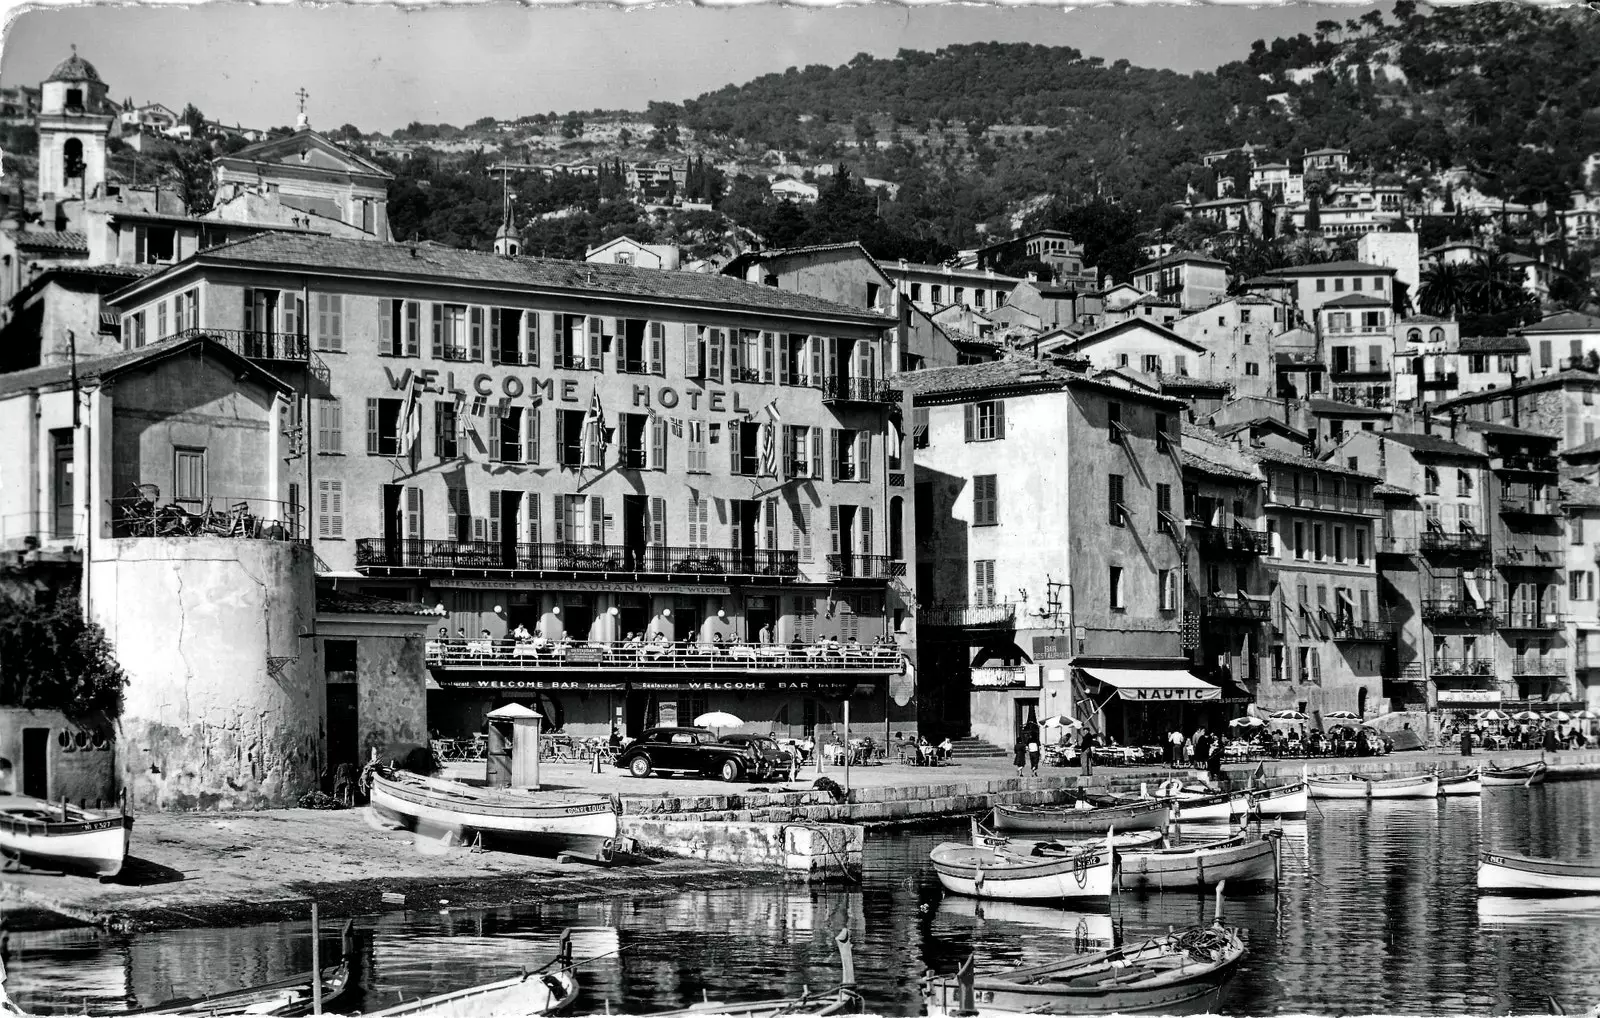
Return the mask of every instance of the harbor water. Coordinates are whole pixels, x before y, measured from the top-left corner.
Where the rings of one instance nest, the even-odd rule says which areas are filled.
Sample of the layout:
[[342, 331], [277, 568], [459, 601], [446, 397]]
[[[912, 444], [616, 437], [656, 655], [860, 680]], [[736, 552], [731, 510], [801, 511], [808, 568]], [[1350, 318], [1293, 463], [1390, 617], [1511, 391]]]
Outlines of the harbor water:
[[[976, 903], [944, 897], [926, 859], [935, 843], [967, 836], [963, 825], [870, 833], [864, 878], [860, 885], [769, 886], [481, 911], [448, 900], [414, 901], [411, 912], [358, 918], [352, 939], [359, 988], [329, 1010], [360, 1012], [538, 967], [550, 958], [563, 928], [574, 928], [575, 957], [594, 959], [582, 968], [583, 993], [572, 1013], [640, 1013], [714, 1000], [757, 999], [831, 987], [840, 977], [833, 936], [844, 927], [852, 932], [858, 986], [875, 1013], [921, 1014], [919, 980], [927, 969], [950, 970], [971, 951], [984, 969], [1038, 961], [1211, 919], [1211, 894], [1122, 894], [1100, 910]], [[1248, 930], [1250, 953], [1220, 1002], [1223, 1014], [1544, 1014], [1549, 993], [1576, 1012], [1600, 1002], [1600, 898], [1552, 899], [1479, 898], [1474, 885], [1477, 855], [1484, 848], [1600, 862], [1600, 780], [1488, 791], [1483, 797], [1433, 801], [1315, 802], [1306, 822], [1288, 825], [1283, 843], [1283, 877], [1279, 890], [1228, 895], [1224, 919]], [[15, 1003], [36, 1014], [100, 1014], [266, 981], [310, 968], [309, 926], [301, 924], [122, 935], [87, 929], [10, 933], [7, 989]], [[340, 954], [339, 923], [325, 923], [322, 944], [325, 965]]]

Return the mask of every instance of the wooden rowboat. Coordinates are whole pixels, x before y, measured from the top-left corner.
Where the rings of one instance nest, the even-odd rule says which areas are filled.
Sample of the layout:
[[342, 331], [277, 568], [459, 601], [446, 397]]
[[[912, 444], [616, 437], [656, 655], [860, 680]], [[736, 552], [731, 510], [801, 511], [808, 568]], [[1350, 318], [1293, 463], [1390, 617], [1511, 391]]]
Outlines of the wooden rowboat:
[[540, 1016], [552, 1014], [569, 1006], [579, 994], [578, 980], [572, 966], [570, 930], [563, 934], [558, 956], [540, 970], [521, 972], [515, 976], [426, 998], [403, 1002], [385, 1009], [366, 1013], [365, 1018], [497, 1018], [501, 1016]]
[[1206, 888], [1224, 881], [1246, 883], [1276, 883], [1279, 865], [1277, 855], [1278, 834], [1250, 835], [1241, 831], [1233, 837], [1191, 846], [1119, 853], [1119, 876], [1123, 887], [1160, 890]]
[[[166, 1002], [152, 1007], [119, 1012], [119, 1017], [125, 1015], [216, 1016], [241, 1015], [304, 1016], [311, 1013], [314, 1003], [310, 973], [306, 972], [265, 984], [196, 998]], [[323, 969], [322, 1004], [326, 1007], [338, 1001], [353, 986], [348, 958], [339, 965]]]
[[707, 1015], [730, 1016], [738, 1018], [824, 1018], [828, 1016], [864, 1013], [865, 1003], [854, 988], [853, 952], [848, 929], [842, 931], [834, 938], [840, 954], [842, 970], [841, 985], [834, 989], [814, 993], [807, 988], [800, 997], [773, 999], [742, 1003], [713, 1002], [708, 998], [691, 1007], [661, 1012], [650, 1012], [645, 1018], [700, 1018]]
[[399, 771], [373, 772], [370, 799], [372, 811], [386, 821], [411, 830], [426, 829], [458, 832], [465, 840], [476, 833], [524, 848], [555, 852], [568, 851], [603, 857], [608, 854], [618, 832], [619, 818], [610, 798], [602, 796], [566, 796], [542, 793], [479, 788]]
[[89, 811], [64, 803], [54, 803], [29, 797], [5, 796], [0, 802], [0, 854], [25, 866], [110, 878], [119, 874], [127, 854], [133, 819], [124, 812], [115, 814]]
[[1439, 796], [1443, 797], [1466, 796], [1473, 796], [1481, 794], [1482, 784], [1479, 771], [1475, 770], [1460, 775], [1442, 776], [1439, 779]]
[[1313, 799], [1365, 799], [1369, 797], [1368, 783], [1363, 779], [1358, 778], [1353, 775], [1344, 774], [1326, 776], [1310, 777], [1306, 779], [1309, 797]]
[[972, 845], [1006, 849], [1016, 854], [1036, 856], [1052, 855], [1056, 856], [1076, 854], [1085, 849], [1109, 843], [1119, 852], [1159, 847], [1165, 843], [1165, 832], [1158, 830], [1124, 832], [1110, 832], [1104, 837], [1092, 837], [1074, 840], [1049, 839], [1041, 840], [1009, 836], [987, 828], [974, 818], [972, 822]]
[[930, 854], [938, 879], [947, 892], [971, 897], [1018, 901], [1110, 898], [1114, 885], [1116, 851], [1104, 843], [1071, 855], [1051, 856], [1020, 855], [1003, 848], [946, 842], [934, 848]]
[[1481, 855], [1477, 878], [1478, 889], [1482, 892], [1521, 894], [1600, 894], [1600, 863], [1579, 863], [1499, 853], [1486, 852]]
[[1305, 818], [1308, 805], [1308, 785], [1303, 781], [1277, 786], [1250, 790], [1250, 807], [1247, 815], [1260, 817], [1265, 820], [1288, 820]]
[[1499, 767], [1492, 764], [1481, 768], [1480, 779], [1482, 787], [1530, 787], [1544, 782], [1548, 774], [1548, 765], [1542, 760], [1509, 767]]
[[1148, 793], [1148, 787], [1141, 786], [1141, 795], [1124, 797], [1124, 802], [1129, 804], [1154, 801], [1164, 802], [1171, 808], [1173, 823], [1227, 823], [1235, 816], [1248, 813], [1250, 804], [1249, 791], [1231, 792], [1219, 791], [1202, 786], [1188, 786], [1174, 779], [1157, 786], [1153, 795]]
[[1093, 835], [1106, 833], [1114, 828], [1123, 832], [1139, 830], [1161, 830], [1167, 827], [1171, 817], [1171, 809], [1167, 804], [1153, 801], [1093, 809], [998, 805], [993, 810], [993, 827], [999, 831], [1036, 832]]
[[1432, 774], [1425, 775], [1400, 777], [1384, 779], [1367, 779], [1370, 799], [1437, 799], [1439, 792], [1438, 775]]

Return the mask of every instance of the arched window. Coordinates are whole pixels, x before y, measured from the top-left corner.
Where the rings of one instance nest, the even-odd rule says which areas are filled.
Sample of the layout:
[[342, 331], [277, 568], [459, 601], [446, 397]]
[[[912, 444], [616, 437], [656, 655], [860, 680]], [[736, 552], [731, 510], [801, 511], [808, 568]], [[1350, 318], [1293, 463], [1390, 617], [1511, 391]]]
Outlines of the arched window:
[[1412, 328], [1407, 335], [1407, 342], [1413, 344], [1420, 344], [1422, 340], [1422, 334], [1420, 329]]
[[85, 170], [83, 154], [83, 145], [81, 140], [76, 138], [68, 138], [64, 144], [63, 149], [63, 184], [82, 178]]
[[1430, 330], [1429, 338], [1430, 342], [1435, 343], [1443, 342], [1445, 338], [1444, 329], [1437, 327]]
[[890, 499], [889, 512], [889, 537], [890, 555], [892, 559], [899, 560], [904, 559], [903, 536], [903, 497], [896, 496]]

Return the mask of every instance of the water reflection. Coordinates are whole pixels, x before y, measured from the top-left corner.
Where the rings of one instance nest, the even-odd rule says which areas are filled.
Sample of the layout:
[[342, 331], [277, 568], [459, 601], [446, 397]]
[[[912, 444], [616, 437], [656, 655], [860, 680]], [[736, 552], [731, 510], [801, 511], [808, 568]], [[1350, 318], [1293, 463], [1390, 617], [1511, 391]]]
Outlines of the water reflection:
[[[359, 989], [345, 1007], [363, 1010], [540, 966], [555, 952], [562, 928], [573, 927], [583, 991], [575, 1013], [638, 1013], [712, 1000], [754, 999], [831, 986], [840, 976], [832, 937], [845, 926], [853, 933], [858, 980], [868, 1002], [882, 1014], [920, 1014], [919, 979], [926, 969], [951, 970], [972, 951], [986, 968], [1039, 962], [1115, 937], [1130, 940], [1212, 918], [1213, 896], [1198, 892], [1122, 894], [1102, 911], [945, 899], [926, 859], [934, 843], [965, 836], [964, 824], [945, 830], [872, 834], [861, 885], [820, 887], [772, 886], [493, 910], [434, 909], [360, 919], [355, 926]], [[1486, 796], [1483, 800], [1319, 802], [1306, 820], [1283, 825], [1280, 887], [1228, 895], [1224, 917], [1248, 930], [1252, 950], [1221, 1006], [1228, 1014], [1491, 1014], [1543, 1012], [1545, 992], [1590, 1003], [1600, 985], [1600, 900], [1478, 899], [1474, 885], [1480, 849], [1600, 859], [1600, 782], [1554, 784]], [[10, 993], [21, 1005], [38, 1013], [99, 1013], [278, 978], [310, 967], [310, 935], [304, 923], [122, 937], [88, 930], [11, 934]], [[324, 928], [324, 958], [338, 956], [338, 929]], [[1223, 830], [1207, 828], [1191, 836], [1206, 841]]]

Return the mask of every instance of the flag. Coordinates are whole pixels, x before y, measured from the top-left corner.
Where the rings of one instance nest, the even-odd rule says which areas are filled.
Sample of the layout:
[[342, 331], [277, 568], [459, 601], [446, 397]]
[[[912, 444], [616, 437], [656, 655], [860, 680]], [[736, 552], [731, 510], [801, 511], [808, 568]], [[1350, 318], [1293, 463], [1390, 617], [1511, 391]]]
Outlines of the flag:
[[763, 450], [762, 448], [763, 474], [774, 476], [778, 475], [777, 452], [777, 444], [775, 434], [777, 425], [770, 421], [762, 428]]
[[486, 416], [488, 396], [478, 395], [473, 400], [470, 410], [471, 417], [481, 418]]
[[585, 424], [586, 428], [592, 429], [593, 442], [598, 446], [603, 455], [606, 445], [606, 430], [602, 404], [597, 389], [594, 389]]
[[409, 455], [414, 454], [421, 436], [421, 419], [422, 415], [418, 390], [414, 381], [408, 392], [402, 416], [400, 431], [402, 438], [402, 454]]
[[781, 415], [777, 408], [778, 399], [775, 396], [763, 409], [771, 421], [775, 423], [781, 421]]
[[673, 436], [679, 438], [683, 437], [684, 431], [684, 422], [682, 418], [676, 417], [672, 417], [669, 419], [671, 431]]
[[653, 420], [660, 419], [661, 415], [660, 416], [654, 407], [647, 404], [645, 408], [646, 415], [648, 419]]

